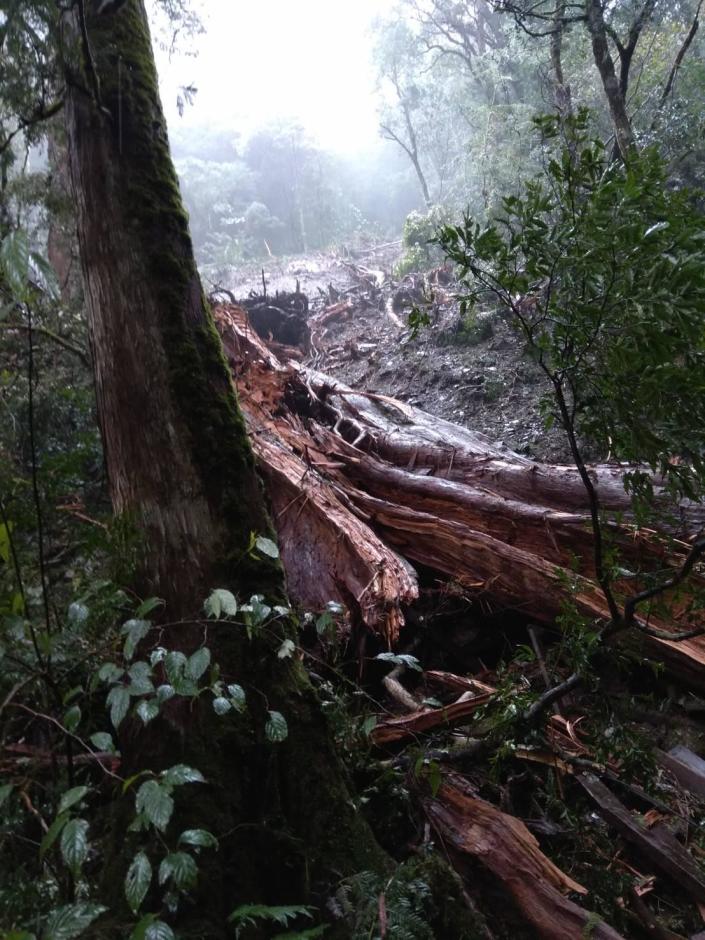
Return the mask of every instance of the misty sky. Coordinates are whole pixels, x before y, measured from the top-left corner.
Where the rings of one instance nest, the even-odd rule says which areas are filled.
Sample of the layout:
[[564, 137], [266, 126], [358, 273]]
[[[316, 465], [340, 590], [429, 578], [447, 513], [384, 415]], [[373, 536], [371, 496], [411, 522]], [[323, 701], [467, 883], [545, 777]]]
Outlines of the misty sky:
[[[163, 101], [171, 127], [180, 122], [187, 126], [218, 124], [246, 134], [255, 126], [280, 117], [294, 116], [327, 148], [340, 151], [359, 150], [378, 139], [368, 29], [375, 16], [389, 11], [392, 0], [202, 0], [201, 7], [206, 34], [196, 38], [197, 58], [174, 57], [170, 63], [166, 54], [157, 52]], [[194, 83], [199, 89], [195, 104], [179, 119], [175, 105], [178, 84]]]

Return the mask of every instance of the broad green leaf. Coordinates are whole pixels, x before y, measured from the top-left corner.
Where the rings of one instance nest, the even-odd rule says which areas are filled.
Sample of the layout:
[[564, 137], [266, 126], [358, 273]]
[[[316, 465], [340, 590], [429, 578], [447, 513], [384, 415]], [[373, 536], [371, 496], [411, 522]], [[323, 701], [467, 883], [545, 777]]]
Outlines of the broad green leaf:
[[164, 922], [158, 919], [148, 926], [144, 936], [144, 940], [175, 940], [175, 936], [171, 928]]
[[105, 732], [97, 732], [90, 737], [91, 744], [99, 751], [110, 753], [115, 753], [115, 747], [112, 735]]
[[130, 681], [130, 686], [127, 688], [131, 695], [141, 695], [148, 694], [154, 691], [154, 687], [151, 679], [152, 671], [150, 665], [145, 661], [137, 661], [131, 665], [128, 674]]
[[139, 643], [147, 636], [152, 626], [151, 622], [143, 619], [131, 619], [126, 622], [121, 629], [121, 633], [126, 636], [123, 652], [124, 657], [127, 661], [131, 660]]
[[153, 914], [149, 914], [141, 919], [130, 936], [130, 940], [175, 940], [175, 936], [171, 928], [164, 922], [158, 919], [157, 915]]
[[145, 853], [140, 850], [134, 857], [127, 871], [124, 887], [125, 897], [133, 913], [137, 913], [145, 897], [150, 885], [152, 877], [152, 867], [149, 859]]
[[156, 647], [150, 654], [150, 665], [153, 667], [164, 660], [168, 651], [162, 647]]
[[197, 681], [204, 674], [211, 662], [211, 655], [210, 650], [206, 647], [202, 647], [194, 652], [189, 658], [186, 664], [184, 672], [185, 677]]
[[63, 859], [75, 877], [77, 877], [88, 853], [88, 842], [87, 835], [90, 823], [83, 819], [71, 819], [64, 827], [61, 834], [60, 847]]
[[157, 597], [151, 597], [144, 600], [137, 609], [136, 613], [136, 617], [140, 619], [144, 618], [154, 610], [157, 608], [165, 605], [165, 601], [161, 598]]
[[174, 852], [166, 856], [159, 865], [159, 884], [163, 885], [171, 878], [176, 886], [181, 889], [187, 889], [193, 886], [197, 880], [198, 868], [193, 858], [185, 852]]
[[187, 660], [185, 655], [181, 651], [173, 650], [167, 653], [164, 660], [164, 666], [168, 680], [171, 684], [175, 685], [178, 680], [183, 677], [184, 670]]
[[285, 718], [279, 711], [269, 711], [268, 716], [268, 720], [265, 726], [265, 734], [268, 740], [274, 743], [279, 743], [285, 740], [288, 735], [288, 726]]
[[79, 903], [63, 906], [52, 913], [42, 933], [42, 940], [73, 940], [81, 935], [86, 928], [103, 913], [108, 910], [105, 906], [91, 903]]
[[90, 788], [87, 786], [77, 786], [66, 791], [61, 797], [58, 809], [58, 813], [61, 814], [82, 800], [85, 795], [89, 792]]
[[274, 559], [279, 558], [279, 550], [275, 542], [270, 539], [263, 536], [257, 536], [255, 543], [256, 549], [263, 554]]
[[189, 845], [198, 847], [217, 848], [218, 842], [215, 836], [207, 830], [199, 829], [193, 829], [182, 832], [179, 838], [179, 844]]
[[246, 706], [246, 694], [243, 688], [238, 684], [233, 683], [227, 686], [227, 690], [232, 704], [238, 711], [242, 712]]
[[169, 684], [163, 684], [158, 687], [156, 691], [157, 700], [161, 704], [173, 697], [176, 693], [175, 688]]
[[117, 729], [127, 713], [130, 703], [130, 695], [128, 690], [125, 686], [119, 685], [112, 688], [109, 693], [106, 701], [110, 711], [110, 717], [112, 725]]
[[40, 844], [39, 853], [40, 860], [42, 860], [48, 851], [55, 842], [69, 819], [69, 813], [63, 813], [57, 815], [53, 822], [44, 836]]
[[285, 639], [282, 643], [277, 652], [277, 657], [281, 659], [291, 658], [296, 648], [296, 644], [290, 639]]
[[136, 713], [142, 721], [144, 725], [146, 725], [159, 715], [159, 706], [157, 702], [153, 700], [141, 700], [136, 709]]
[[213, 699], [213, 708], [216, 713], [217, 714], [222, 716], [231, 710], [233, 706], [229, 700], [220, 696]]
[[190, 783], [206, 783], [205, 779], [199, 771], [186, 765], [180, 764], [169, 768], [161, 774], [161, 778], [164, 783], [169, 786], [177, 786]]
[[237, 614], [238, 606], [235, 596], [228, 589], [214, 589], [204, 604], [204, 609], [208, 617], [218, 620], [221, 616], [232, 617]]
[[0, 786], [0, 807], [6, 802], [14, 789], [13, 784], [7, 784]]
[[112, 663], [104, 663], [98, 671], [98, 679], [103, 682], [112, 683], [120, 679], [124, 673], [123, 669]]
[[150, 822], [160, 831], [165, 830], [172, 816], [174, 804], [167, 787], [154, 780], [149, 780], [141, 785], [136, 796], [136, 808], [138, 813], [143, 813]]

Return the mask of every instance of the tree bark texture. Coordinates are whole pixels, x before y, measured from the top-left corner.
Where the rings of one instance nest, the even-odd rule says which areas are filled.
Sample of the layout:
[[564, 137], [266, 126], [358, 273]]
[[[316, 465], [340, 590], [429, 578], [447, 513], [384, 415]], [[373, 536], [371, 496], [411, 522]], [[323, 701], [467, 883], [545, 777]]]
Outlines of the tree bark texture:
[[[285, 594], [280, 562], [248, 556], [250, 534], [271, 532], [264, 496], [229, 371], [196, 270], [188, 227], [170, 154], [143, 0], [128, 0], [115, 14], [87, 15], [88, 48], [74, 14], [67, 14], [65, 42], [74, 53], [67, 61], [66, 128], [101, 428], [114, 511], [139, 538], [139, 590], [165, 598], [168, 621], [194, 620], [211, 588], [224, 587], [245, 598], [256, 592], [281, 603]], [[193, 912], [204, 937], [230, 936], [224, 920], [237, 903], [304, 903], [318, 885], [358, 870], [384, 868], [387, 862], [354, 808], [315, 695], [295, 660], [278, 660], [274, 651], [289, 628], [269, 642], [249, 643], [232, 627], [211, 631], [207, 640], [224, 678], [241, 683], [248, 695], [248, 722], [217, 720], [210, 706], [173, 708], [167, 720], [153, 722], [149, 733], [121, 742], [125, 769], [161, 768], [179, 761], [196, 766], [209, 781], [183, 809], [192, 825], [209, 828], [222, 838], [219, 856], [201, 876], [199, 901]], [[203, 626], [165, 629], [162, 643], [188, 651], [202, 642]], [[264, 727], [268, 708], [282, 711], [290, 727], [287, 742], [274, 746], [266, 741]], [[106, 862], [106, 879], [120, 896], [122, 880]], [[124, 860], [121, 833], [116, 826], [117, 868]]]

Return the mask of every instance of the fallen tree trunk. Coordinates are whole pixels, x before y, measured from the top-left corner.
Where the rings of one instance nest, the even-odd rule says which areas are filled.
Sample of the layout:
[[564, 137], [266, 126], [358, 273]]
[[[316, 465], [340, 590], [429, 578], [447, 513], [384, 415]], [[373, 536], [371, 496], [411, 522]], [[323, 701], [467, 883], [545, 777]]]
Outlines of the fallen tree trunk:
[[[362, 624], [394, 643], [404, 622], [403, 610], [419, 593], [412, 561], [463, 584], [495, 609], [511, 608], [544, 623], [553, 623], [566, 600], [573, 600], [581, 614], [592, 620], [608, 620], [607, 604], [595, 580], [587, 496], [575, 468], [539, 464], [489, 443], [486, 438], [382, 395], [356, 392], [315, 371], [291, 362], [284, 366], [250, 329], [243, 310], [231, 305], [218, 308], [216, 318], [237, 385], [255, 452], [268, 483], [291, 596], [304, 605], [321, 608], [328, 599], [341, 600]], [[622, 482], [623, 467], [595, 466], [590, 471], [604, 509], [626, 515], [610, 524], [611, 536], [621, 548], [621, 563], [630, 567], [614, 590], [627, 596], [642, 587], [649, 572], [678, 567], [689, 550], [689, 538], [702, 529], [703, 507], [684, 502], [673, 510], [655, 478], [660, 528], [672, 537], [669, 542], [629, 521], [629, 501]], [[691, 684], [705, 687], [705, 641], [701, 636], [679, 643], [643, 636], [644, 653], [664, 662], [670, 671]], [[649, 626], [669, 633], [692, 628], [691, 596], [679, 597], [668, 611], [645, 611]], [[694, 574], [695, 581], [702, 587], [702, 574]]]
[[499, 879], [537, 935], [548, 940], [579, 940], [586, 936], [607, 940], [620, 940], [621, 935], [607, 924], [564, 896], [568, 891], [585, 896], [586, 890], [561, 871], [541, 852], [537, 840], [520, 820], [504, 813], [477, 796], [463, 778], [455, 774], [446, 774], [435, 797], [423, 799], [424, 810], [444, 846], [458, 853], [472, 856]]

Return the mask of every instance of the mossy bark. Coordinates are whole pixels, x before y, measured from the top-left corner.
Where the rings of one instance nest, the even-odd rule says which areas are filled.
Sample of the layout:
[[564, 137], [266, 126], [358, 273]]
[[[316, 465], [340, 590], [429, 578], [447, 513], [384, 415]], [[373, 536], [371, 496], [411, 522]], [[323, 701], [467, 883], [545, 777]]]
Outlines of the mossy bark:
[[[114, 510], [136, 522], [142, 546], [137, 588], [166, 599], [169, 621], [194, 619], [211, 587], [227, 587], [240, 596], [261, 593], [278, 601], [284, 597], [283, 573], [275, 559], [253, 560], [246, 551], [251, 532], [271, 532], [262, 491], [228, 369], [195, 266], [188, 225], [170, 155], [143, 0], [128, 0], [116, 14], [87, 17], [88, 48], [77, 20], [67, 22], [67, 135], [102, 436]], [[206, 708], [176, 710], [150, 737], [147, 755], [143, 735], [123, 742], [124, 768], [161, 767], [181, 761], [199, 768], [208, 780], [180, 809], [180, 822], [210, 829], [221, 837], [218, 857], [202, 855], [200, 886], [192, 913], [195, 936], [225, 936], [225, 917], [239, 902], [302, 903], [344, 875], [364, 868], [383, 869], [388, 862], [354, 808], [315, 696], [298, 664], [278, 660], [268, 643], [249, 643], [233, 629], [215, 629], [209, 633], [209, 644], [225, 678], [245, 686], [250, 704], [246, 719], [218, 719]], [[281, 745], [268, 744], [263, 732], [267, 709], [277, 709], [287, 717], [290, 738]], [[117, 858], [107, 868], [111, 885], [121, 885], [113, 866], [122, 867], [126, 853], [116, 849]], [[189, 644], [189, 629], [166, 637], [172, 645]]]

